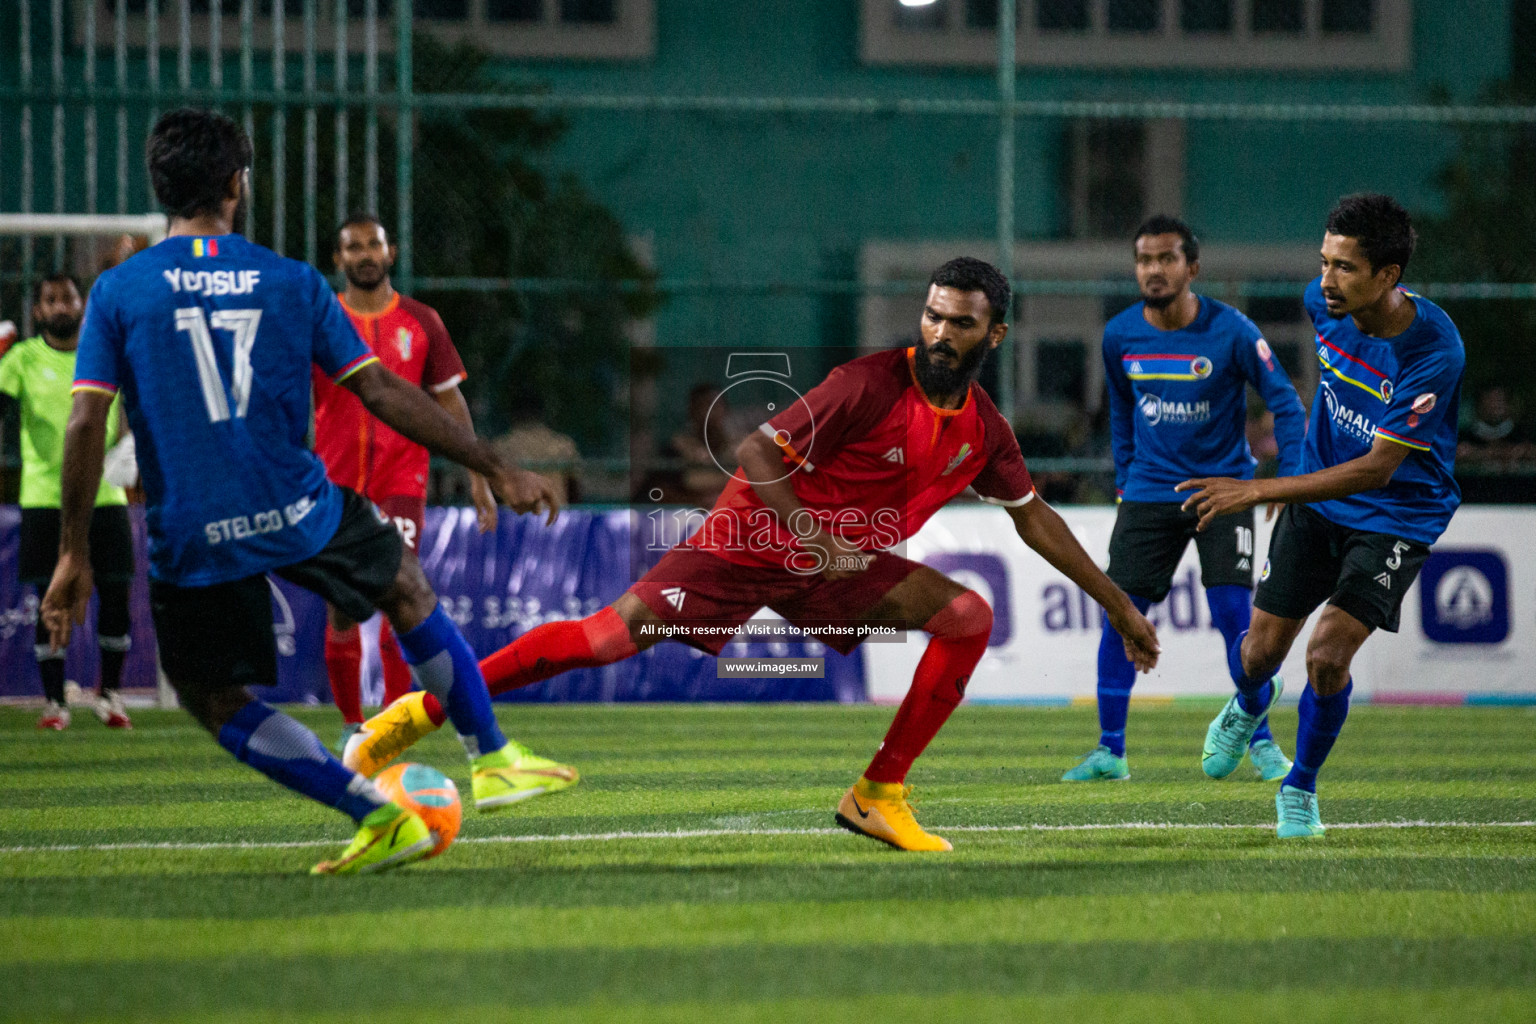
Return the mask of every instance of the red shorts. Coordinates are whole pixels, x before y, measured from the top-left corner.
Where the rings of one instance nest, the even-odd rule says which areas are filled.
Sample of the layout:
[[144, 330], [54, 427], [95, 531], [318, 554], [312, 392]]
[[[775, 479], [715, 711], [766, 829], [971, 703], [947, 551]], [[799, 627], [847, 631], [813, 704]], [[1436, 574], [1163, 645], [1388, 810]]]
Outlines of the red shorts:
[[380, 509], [389, 516], [400, 533], [406, 547], [413, 552], [417, 551], [419, 539], [423, 529], [425, 512], [425, 497], [397, 496], [384, 497], [376, 502]]
[[671, 637], [717, 656], [744, 623], [764, 606], [841, 654], [850, 653], [865, 637], [850, 631], [886, 594], [922, 565], [887, 552], [877, 552], [865, 571], [834, 581], [819, 575], [799, 575], [782, 568], [737, 565], [718, 556], [687, 545], [677, 545], [628, 590], [666, 623], [688, 629]]

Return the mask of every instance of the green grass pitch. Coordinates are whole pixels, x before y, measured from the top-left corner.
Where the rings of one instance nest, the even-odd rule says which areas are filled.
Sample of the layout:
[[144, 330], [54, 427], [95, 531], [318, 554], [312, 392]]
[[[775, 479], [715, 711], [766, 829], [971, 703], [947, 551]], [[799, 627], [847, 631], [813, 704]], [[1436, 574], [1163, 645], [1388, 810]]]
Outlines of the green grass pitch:
[[[329, 1022], [810, 1021], [1458, 1021], [1536, 1020], [1536, 708], [1356, 708], [1323, 778], [1324, 840], [1280, 842], [1272, 835], [1274, 786], [1240, 773], [1217, 783], [1199, 773], [1199, 745], [1213, 709], [1175, 705], [1132, 708], [1130, 782], [1068, 785], [1055, 781], [1097, 735], [1091, 708], [962, 707], [913, 772], [920, 821], [956, 843], [952, 855], [905, 855], [834, 828], [831, 809], [878, 744], [891, 708], [818, 706], [501, 706], [507, 732], [583, 770], [577, 789], [489, 816], [468, 811], [460, 842], [442, 858], [380, 877], [309, 878], [307, 866], [340, 848], [352, 830], [341, 816], [288, 794], [231, 759], [181, 713], [139, 712], [131, 734], [109, 733], [84, 713], [65, 734], [39, 734], [31, 711], [0, 708], [0, 1021]], [[439, 732], [412, 753], [468, 786], [468, 770], [453, 738]], [[331, 740], [339, 723], [332, 709], [298, 712]], [[1289, 751], [1296, 711], [1281, 707], [1274, 730]]]

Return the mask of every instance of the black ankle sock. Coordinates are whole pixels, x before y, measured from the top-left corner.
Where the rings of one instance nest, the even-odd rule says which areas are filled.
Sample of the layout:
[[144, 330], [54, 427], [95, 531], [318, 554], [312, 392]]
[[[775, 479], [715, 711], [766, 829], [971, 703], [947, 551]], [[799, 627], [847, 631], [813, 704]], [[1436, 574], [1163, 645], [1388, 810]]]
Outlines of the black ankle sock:
[[42, 681], [45, 696], [49, 700], [62, 706], [65, 702], [64, 692], [65, 678], [65, 661], [61, 658], [49, 658], [37, 662]]

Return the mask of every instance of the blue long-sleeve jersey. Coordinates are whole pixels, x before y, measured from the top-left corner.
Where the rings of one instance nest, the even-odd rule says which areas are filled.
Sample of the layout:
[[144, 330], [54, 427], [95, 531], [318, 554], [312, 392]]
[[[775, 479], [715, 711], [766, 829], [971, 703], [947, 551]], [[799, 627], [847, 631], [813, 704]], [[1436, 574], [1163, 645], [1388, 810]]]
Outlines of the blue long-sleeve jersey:
[[1273, 415], [1282, 476], [1302, 472], [1307, 414], [1290, 380], [1256, 325], [1233, 307], [1199, 295], [1199, 313], [1187, 327], [1169, 332], [1153, 327], [1143, 316], [1144, 303], [1137, 303], [1112, 319], [1104, 328], [1103, 351], [1109, 395], [1117, 493], [1125, 500], [1144, 502], [1180, 502], [1188, 496], [1172, 489], [1186, 479], [1215, 476], [1251, 479], [1256, 462], [1248, 446], [1245, 432], [1247, 405], [1245, 383], [1254, 385]]

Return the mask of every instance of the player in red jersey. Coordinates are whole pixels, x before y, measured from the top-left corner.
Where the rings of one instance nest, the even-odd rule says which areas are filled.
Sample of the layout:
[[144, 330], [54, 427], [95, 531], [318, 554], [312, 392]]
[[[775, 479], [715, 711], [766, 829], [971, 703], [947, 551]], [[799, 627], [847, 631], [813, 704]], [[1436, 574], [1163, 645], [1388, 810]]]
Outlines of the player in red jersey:
[[[389, 273], [398, 254], [380, 219], [368, 214], [353, 214], [338, 230], [333, 260], [348, 282], [339, 299], [358, 333], [387, 369], [427, 391], [453, 416], [473, 431], [469, 408], [458, 387], [467, 373], [439, 315], [431, 307], [394, 291]], [[370, 499], [394, 521], [407, 547], [414, 551], [423, 527], [430, 455], [426, 449], [400, 435], [369, 413], [355, 395], [316, 370], [313, 379], [316, 408], [316, 448], [331, 479]], [[325, 657], [331, 692], [347, 724], [342, 736], [342, 749], [363, 724], [360, 690], [361, 643], [358, 626], [334, 607], [328, 607]], [[518, 770], [527, 769], [523, 797], [564, 789], [578, 781], [575, 770], [540, 758], [513, 741]], [[379, 649], [384, 675], [384, 705], [388, 705], [412, 689], [412, 678], [386, 618], [380, 626]], [[497, 504], [484, 477], [469, 473], [480, 532], [496, 528]]]
[[[933, 569], [889, 552], [968, 485], [984, 499], [1007, 509], [1022, 540], [1101, 603], [1124, 640], [1127, 656], [1144, 672], [1155, 665], [1159, 650], [1154, 628], [1095, 565], [1058, 514], [1036, 495], [1012, 430], [976, 381], [985, 357], [1006, 336], [1009, 284], [997, 269], [980, 260], [961, 258], [942, 265], [932, 276], [921, 321], [922, 345], [863, 357], [834, 369], [824, 382], [766, 423], [736, 449], [740, 466], [699, 530], [669, 552], [614, 604], [585, 619], [542, 624], [481, 663], [493, 694], [530, 684], [567, 670], [612, 663], [672, 636], [717, 655], [745, 621], [765, 605], [844, 654], [862, 642], [860, 628], [883, 622], [928, 632], [932, 638], [884, 741], [861, 778], [844, 794], [835, 816], [842, 826], [905, 850], [949, 850], [949, 842], [922, 829], [912, 816], [904, 785], [907, 770], [956, 707], [991, 635], [992, 611], [982, 597]], [[427, 695], [412, 695], [370, 721], [379, 757], [393, 756], [443, 720]]]
[[[473, 430], [467, 405], [458, 386], [466, 377], [463, 364], [438, 314], [430, 307], [394, 291], [389, 274], [397, 253], [380, 221], [371, 215], [354, 215], [339, 227], [332, 259], [347, 281], [340, 300], [358, 333], [387, 369], [430, 393], [451, 415]], [[315, 446], [333, 482], [349, 487], [375, 503], [394, 520], [407, 546], [414, 550], [423, 525], [429, 463], [428, 450], [396, 433], [370, 414], [356, 397], [316, 371], [313, 380], [315, 396]], [[325, 656], [331, 692], [347, 724], [342, 745], [362, 723], [360, 691], [361, 642], [357, 625], [329, 606]], [[386, 705], [412, 689], [411, 676], [386, 621], [381, 627], [379, 641]], [[482, 532], [495, 527], [497, 510], [484, 479], [471, 473], [472, 491]]]

